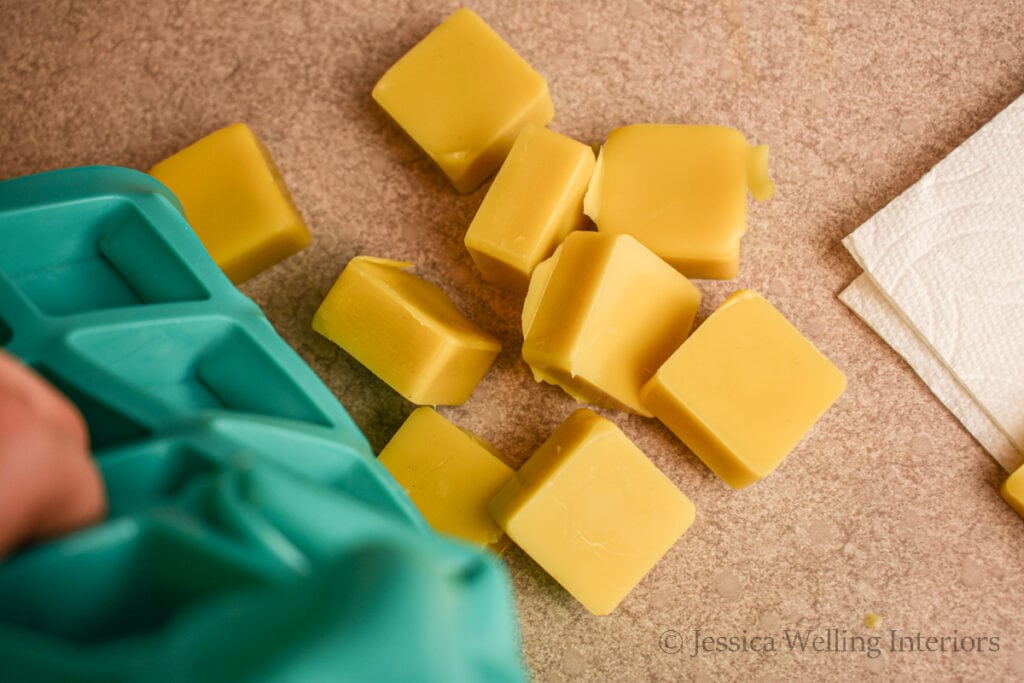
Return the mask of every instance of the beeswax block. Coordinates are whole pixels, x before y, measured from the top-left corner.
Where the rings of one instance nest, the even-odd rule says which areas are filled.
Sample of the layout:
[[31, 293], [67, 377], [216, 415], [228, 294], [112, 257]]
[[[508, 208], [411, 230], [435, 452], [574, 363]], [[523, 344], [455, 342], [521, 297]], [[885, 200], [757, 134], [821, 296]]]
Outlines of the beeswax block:
[[364, 256], [351, 259], [314, 315], [312, 328], [337, 344], [412, 403], [432, 405], [451, 405], [463, 403], [486, 372], [499, 352], [500, 343], [462, 315], [447, 296], [436, 286], [405, 271], [411, 264]]
[[601, 231], [613, 234], [630, 234], [690, 278], [731, 279], [738, 273], [740, 240], [747, 230], [747, 189], [759, 200], [769, 199], [775, 189], [768, 175], [768, 146], [751, 147], [740, 132], [727, 127], [704, 125], [638, 124], [619, 128], [611, 132], [602, 148], [583, 208]]
[[268, 151], [245, 124], [238, 123], [212, 133], [154, 166], [149, 173], [167, 186], [181, 201], [188, 221], [215, 262], [235, 284], [241, 283], [307, 246], [311, 237]]
[[1024, 518], [1024, 466], [1021, 466], [1012, 473], [1004, 483], [1001, 488], [1000, 492], [1005, 501], [1020, 515]]
[[559, 385], [577, 400], [649, 416], [650, 412], [639, 399], [642, 386], [688, 335], [701, 300], [699, 290], [683, 276], [630, 236], [605, 234], [589, 231], [572, 231], [552, 257], [535, 268], [523, 309], [524, 342], [521, 352], [537, 380]]
[[548, 257], [569, 232], [581, 226], [585, 219], [582, 210], [582, 200], [595, 165], [594, 151], [588, 146], [540, 126], [528, 126], [521, 132], [489, 189], [465, 236], [465, 244], [485, 279], [516, 291], [525, 291], [535, 265]]
[[579, 409], [560, 425], [490, 502], [490, 513], [511, 539], [595, 615], [609, 614], [695, 520], [694, 504], [611, 422], [586, 409]]
[[435, 530], [499, 552], [506, 546], [507, 538], [488, 513], [487, 504], [512, 475], [513, 471], [489, 443], [457, 427], [431, 408], [422, 406], [413, 411], [382, 451], [378, 458], [404, 489], [418, 509]]
[[546, 125], [553, 117], [554, 110], [545, 80], [477, 15], [463, 7], [453, 13], [393, 65], [373, 88], [372, 97], [446, 174], [459, 192], [471, 192], [501, 165], [520, 130], [528, 124]]
[[727, 299], [668, 359], [644, 388], [642, 399], [649, 409], [722, 479], [735, 488], [743, 488], [771, 473], [847, 386], [844, 374], [817, 350], [778, 310], [753, 290], [740, 290]]

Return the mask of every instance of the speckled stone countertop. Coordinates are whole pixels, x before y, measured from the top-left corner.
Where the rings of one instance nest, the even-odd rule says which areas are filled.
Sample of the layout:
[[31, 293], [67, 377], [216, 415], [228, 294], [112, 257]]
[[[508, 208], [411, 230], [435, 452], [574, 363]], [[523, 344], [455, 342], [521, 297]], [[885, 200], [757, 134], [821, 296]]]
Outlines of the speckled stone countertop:
[[[774, 475], [741, 493], [729, 489], [655, 421], [606, 411], [699, 508], [695, 524], [610, 617], [593, 617], [516, 548], [505, 554], [518, 594], [526, 661], [537, 680], [970, 679], [1024, 679], [1024, 523], [996, 494], [1005, 474], [897, 356], [835, 297], [860, 272], [839, 241], [1024, 91], [1024, 5], [1018, 0], [959, 2], [747, 2], [738, 0], [512, 3], [481, 0], [470, 5], [548, 80], [557, 112], [551, 128], [587, 142], [599, 142], [617, 125], [638, 122], [719, 123], [740, 128], [752, 142], [770, 144], [776, 197], [752, 206], [739, 277], [729, 282], [700, 281], [703, 317], [739, 286], [760, 289], [847, 374], [850, 387]], [[71, 165], [102, 163], [145, 168], [218, 127], [245, 120], [269, 147], [313, 232], [312, 247], [243, 285], [279, 331], [329, 384], [378, 450], [413, 408], [308, 326], [315, 308], [349, 258], [362, 253], [413, 261], [418, 274], [443, 287], [465, 313], [498, 336], [506, 347], [468, 403], [441, 412], [521, 462], [575, 406], [559, 389], [535, 383], [519, 355], [519, 298], [481, 281], [461, 238], [486, 189], [460, 196], [372, 102], [369, 89], [386, 68], [458, 5], [445, 1], [372, 2], [0, 0], [0, 179]], [[898, 636], [969, 636], [983, 651], [931, 652], [892, 648], [891, 631]], [[695, 631], [738, 641], [740, 651], [692, 653]], [[808, 630], [834, 639], [819, 651], [790, 649], [784, 634]], [[836, 652], [854, 636], [880, 636], [878, 652]], [[863, 626], [868, 613], [881, 615], [878, 631]]]

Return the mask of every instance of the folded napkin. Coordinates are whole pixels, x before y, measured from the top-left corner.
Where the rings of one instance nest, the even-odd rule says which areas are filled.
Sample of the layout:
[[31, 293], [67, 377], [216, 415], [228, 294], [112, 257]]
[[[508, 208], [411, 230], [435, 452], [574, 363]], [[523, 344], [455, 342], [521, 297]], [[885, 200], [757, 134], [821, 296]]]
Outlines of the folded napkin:
[[853, 232], [842, 242], [865, 271], [839, 297], [888, 342], [999, 463], [1011, 471], [1024, 462], [1024, 100], [1022, 96], [946, 157], [915, 184]]

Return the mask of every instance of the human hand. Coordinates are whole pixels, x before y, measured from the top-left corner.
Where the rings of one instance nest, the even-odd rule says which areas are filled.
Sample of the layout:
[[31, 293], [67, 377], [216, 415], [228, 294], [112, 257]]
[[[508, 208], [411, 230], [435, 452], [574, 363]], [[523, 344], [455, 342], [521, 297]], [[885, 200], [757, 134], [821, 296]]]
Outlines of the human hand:
[[106, 495], [102, 479], [90, 454], [88, 431], [82, 416], [72, 403], [42, 378], [4, 351], [0, 349], [0, 558], [26, 541], [58, 535], [100, 521], [106, 513]]

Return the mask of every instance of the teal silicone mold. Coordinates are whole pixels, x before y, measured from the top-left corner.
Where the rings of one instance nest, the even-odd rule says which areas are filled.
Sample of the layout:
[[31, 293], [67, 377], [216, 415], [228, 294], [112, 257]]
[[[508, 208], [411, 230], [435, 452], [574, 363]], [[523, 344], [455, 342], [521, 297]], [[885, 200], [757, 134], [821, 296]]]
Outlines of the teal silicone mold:
[[84, 414], [111, 506], [105, 523], [24, 550], [0, 565], [0, 680], [80, 681], [368, 680], [511, 681], [523, 679], [511, 591], [502, 564], [483, 551], [435, 535], [372, 453], [364, 437], [332, 394], [273, 329], [258, 307], [234, 288], [209, 257], [185, 221], [175, 196], [155, 179], [127, 168], [91, 167], [50, 172], [0, 183], [0, 343], [66, 393]]

